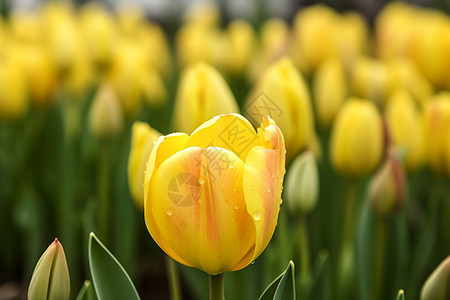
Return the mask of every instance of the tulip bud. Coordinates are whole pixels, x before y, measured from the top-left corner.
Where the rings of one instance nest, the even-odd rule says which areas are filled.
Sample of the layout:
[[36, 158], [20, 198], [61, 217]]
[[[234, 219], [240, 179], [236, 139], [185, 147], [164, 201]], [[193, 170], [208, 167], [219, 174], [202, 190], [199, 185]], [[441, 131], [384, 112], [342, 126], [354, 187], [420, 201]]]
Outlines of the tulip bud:
[[425, 142], [427, 149], [427, 154], [429, 163], [432, 169], [442, 174], [450, 175], [450, 97], [450, 93], [446, 92], [443, 92], [432, 97], [426, 104], [424, 112], [425, 134]]
[[239, 20], [235, 20], [230, 23], [225, 33], [225, 38], [227, 53], [225, 53], [225, 68], [231, 73], [235, 75], [243, 74], [247, 67], [254, 50], [255, 39], [254, 35], [254, 31], [251, 25], [247, 21]]
[[203, 63], [197, 63], [187, 68], [182, 74], [176, 98], [173, 123], [175, 131], [191, 132], [197, 127], [209, 119], [219, 114], [238, 112], [239, 110], [235, 99], [231, 91], [226, 82], [219, 72], [211, 66]]
[[158, 131], [152, 128], [146, 123], [137, 121], [133, 124], [132, 129], [131, 147], [128, 162], [128, 180], [130, 192], [136, 204], [140, 209], [144, 209], [144, 198], [143, 191], [144, 175], [148, 159], [151, 151], [156, 141], [161, 135]]
[[282, 58], [269, 67], [262, 75], [259, 81], [253, 88], [247, 99], [243, 109], [248, 119], [256, 126], [261, 123], [264, 115], [268, 115], [275, 120], [282, 130], [286, 140], [286, 144], [288, 160], [293, 158], [298, 152], [306, 146], [313, 134], [314, 118], [311, 106], [309, 93], [302, 76], [289, 58]]
[[347, 12], [340, 16], [337, 26], [336, 41], [340, 59], [347, 68], [352, 65], [354, 60], [357, 56], [365, 53], [368, 47], [368, 39], [369, 33], [368, 25], [363, 16], [354, 12]]
[[3, 60], [0, 60], [0, 119], [6, 121], [11, 121], [16, 120], [24, 116], [28, 108], [28, 102], [26, 86], [25, 76], [19, 64], [15, 60], [8, 57]]
[[321, 125], [326, 128], [330, 127], [339, 108], [346, 98], [348, 93], [346, 76], [344, 68], [338, 59], [330, 59], [323, 62], [315, 73], [313, 84], [313, 88], [315, 104], [318, 120]]
[[450, 256], [448, 256], [433, 272], [427, 279], [422, 287], [420, 298], [422, 300], [448, 300], [450, 296]]
[[40, 300], [44, 299], [53, 300], [62, 300], [69, 299], [70, 295], [70, 279], [64, 250], [57, 238], [54, 241], [42, 255], [37, 263], [32, 276], [28, 291], [28, 300]]
[[374, 175], [370, 183], [369, 192], [370, 203], [374, 212], [381, 217], [387, 217], [400, 210], [403, 208], [405, 200], [405, 175], [401, 164], [396, 154], [392, 151], [390, 151], [383, 166]]
[[386, 117], [391, 138], [395, 147], [397, 147], [406, 151], [405, 164], [407, 170], [414, 170], [421, 166], [421, 165], [425, 159], [425, 139], [423, 127], [423, 118], [421, 112], [407, 92], [403, 90], [400, 90], [393, 94], [386, 107]]
[[317, 202], [319, 190], [319, 182], [317, 166], [314, 155], [311, 151], [306, 151], [306, 152], [296, 157], [293, 162], [286, 176], [286, 198], [288, 205], [292, 212], [302, 214], [306, 214], [314, 208]]
[[111, 87], [105, 84], [100, 87], [91, 105], [89, 116], [89, 125], [91, 130], [96, 137], [100, 139], [108, 139], [118, 134], [122, 128], [123, 119], [122, 110], [119, 101], [115, 92]]
[[381, 158], [383, 145], [383, 128], [381, 118], [374, 104], [368, 101], [355, 98], [351, 98], [342, 106], [338, 113], [333, 126], [331, 138], [331, 159], [334, 166], [337, 170], [348, 176], [362, 176], [372, 171], [378, 164]]

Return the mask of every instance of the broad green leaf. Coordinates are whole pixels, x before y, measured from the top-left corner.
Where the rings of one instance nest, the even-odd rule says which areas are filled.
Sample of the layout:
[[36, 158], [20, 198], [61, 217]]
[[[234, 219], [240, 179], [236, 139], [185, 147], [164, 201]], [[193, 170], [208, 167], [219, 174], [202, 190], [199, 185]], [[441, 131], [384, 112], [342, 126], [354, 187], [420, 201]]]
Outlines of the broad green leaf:
[[294, 263], [290, 261], [286, 270], [275, 279], [266, 289], [260, 297], [259, 300], [270, 300], [268, 299], [277, 300], [286, 300], [291, 299], [296, 300], [295, 282]]
[[399, 290], [397, 295], [396, 300], [405, 300], [405, 295], [403, 290]]
[[111, 253], [100, 241], [95, 235], [95, 234], [91, 232], [89, 242], [89, 264], [94, 286], [97, 296], [101, 300], [119, 300], [128, 299], [126, 300], [140, 299], [140, 298], [129, 276], [121, 265]]
[[85, 280], [76, 298], [76, 300], [95, 300], [97, 299], [94, 292], [91, 282], [89, 280]]

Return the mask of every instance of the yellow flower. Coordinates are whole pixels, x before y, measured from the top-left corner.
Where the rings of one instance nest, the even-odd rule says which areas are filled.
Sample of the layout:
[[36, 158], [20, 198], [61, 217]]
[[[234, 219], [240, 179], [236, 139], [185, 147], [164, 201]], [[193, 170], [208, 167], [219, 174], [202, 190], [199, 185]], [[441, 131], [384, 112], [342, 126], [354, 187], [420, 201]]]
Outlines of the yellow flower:
[[197, 63], [187, 68], [181, 76], [180, 84], [177, 93], [173, 118], [174, 129], [177, 131], [187, 132], [191, 132], [204, 122], [218, 114], [230, 113], [234, 113], [239, 111], [236, 101], [230, 89], [224, 79], [218, 71], [211, 66], [203, 63]]
[[10, 30], [13, 37], [20, 41], [28, 42], [41, 43], [43, 34], [42, 29], [42, 24], [37, 14], [16, 11], [11, 14], [10, 19]]
[[300, 150], [306, 146], [313, 134], [314, 117], [312, 111], [308, 89], [301, 75], [293, 64], [291, 60], [287, 58], [282, 58], [267, 69], [262, 75], [259, 81], [253, 88], [244, 106], [244, 111], [248, 119], [256, 126], [261, 123], [264, 115], [270, 115], [279, 125], [283, 132], [286, 139], [286, 144], [288, 160], [294, 157]]
[[64, 250], [57, 238], [42, 255], [37, 263], [32, 276], [28, 291], [28, 300], [39, 300], [43, 299], [54, 300], [68, 300], [70, 296], [70, 279]]
[[366, 100], [353, 98], [348, 100], [339, 111], [333, 126], [331, 140], [331, 159], [334, 166], [337, 170], [346, 175], [353, 176], [362, 176], [372, 171], [378, 164], [382, 156], [383, 144], [383, 131], [381, 118], [374, 104]]
[[151, 235], [158, 245], [171, 257], [182, 264], [200, 269], [210, 274], [217, 274], [227, 271], [234, 271], [242, 269], [259, 256], [270, 241], [276, 226], [280, 207], [282, 184], [285, 171], [285, 154], [284, 141], [281, 131], [271, 118], [266, 117], [257, 132], [245, 118], [236, 114], [217, 116], [201, 125], [189, 136], [184, 133], [176, 133], [159, 138], [149, 158], [144, 181], [144, 210], [146, 225]]
[[406, 168], [410, 171], [416, 169], [421, 166], [425, 159], [425, 146], [423, 124], [423, 117], [421, 112], [407, 92], [403, 90], [398, 90], [389, 101], [386, 108], [386, 118], [389, 130], [389, 133], [394, 145], [395, 146], [406, 151], [405, 164]]
[[254, 46], [255, 42], [254, 31], [251, 25], [247, 21], [239, 20], [233, 20], [228, 26], [225, 32], [225, 45], [226, 49], [224, 66], [227, 71], [234, 75], [239, 75], [243, 74], [247, 67], [254, 52]]
[[432, 97], [426, 104], [424, 112], [425, 132], [425, 143], [427, 147], [427, 154], [429, 163], [432, 168], [439, 173], [450, 175], [450, 97], [450, 93], [446, 92], [443, 92]]
[[368, 25], [362, 15], [354, 12], [347, 12], [340, 16], [337, 24], [336, 39], [336, 47], [341, 61], [347, 68], [351, 66], [356, 57], [367, 52], [369, 32]]
[[149, 126], [147, 123], [136, 121], [132, 127], [131, 147], [128, 162], [128, 180], [130, 192], [138, 208], [143, 209], [144, 205], [144, 196], [143, 191], [144, 177], [147, 161], [156, 141], [161, 135], [158, 131]]
[[319, 123], [325, 128], [329, 128], [334, 120], [335, 116], [341, 105], [347, 97], [348, 92], [346, 74], [343, 66], [338, 59], [329, 59], [322, 63], [314, 75], [313, 90], [316, 110]]
[[16, 60], [9, 56], [3, 59], [0, 59], [0, 119], [7, 121], [11, 121], [16, 120], [24, 116], [28, 109], [29, 102], [27, 93], [25, 75], [22, 69]]

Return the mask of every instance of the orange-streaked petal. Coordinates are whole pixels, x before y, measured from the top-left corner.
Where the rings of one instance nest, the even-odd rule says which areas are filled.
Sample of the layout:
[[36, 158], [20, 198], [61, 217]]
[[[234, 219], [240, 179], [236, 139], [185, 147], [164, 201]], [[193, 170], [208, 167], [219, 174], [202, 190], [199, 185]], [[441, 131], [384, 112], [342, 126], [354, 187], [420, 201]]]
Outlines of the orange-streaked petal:
[[144, 180], [144, 211], [146, 205], [149, 189], [149, 182], [154, 173], [164, 161], [172, 155], [183, 149], [186, 142], [188, 138], [188, 135], [184, 133], [174, 133], [166, 136], [159, 137], [149, 157], [146, 168]]
[[218, 147], [227, 149], [236, 154], [244, 162], [248, 153], [254, 146], [263, 144], [259, 138], [251, 124], [243, 117], [237, 114], [226, 114], [217, 116], [210, 120], [204, 123], [194, 131], [187, 142], [185, 147], [198, 147], [202, 148], [213, 147]]
[[183, 264], [201, 269], [211, 274], [216, 274], [234, 269], [238, 266], [243, 267], [251, 261], [255, 242], [255, 229], [244, 200], [243, 183], [243, 177], [245, 166], [241, 159], [233, 153], [223, 148], [211, 147], [204, 149], [197, 147], [190, 147], [176, 153], [162, 163], [155, 171], [150, 181], [145, 212], [145, 219], [149, 232], [160, 247], [173, 258]]
[[285, 145], [283, 136], [278, 126], [268, 117], [264, 117], [262, 127], [258, 129], [259, 133], [270, 147], [255, 146], [248, 154], [245, 167], [244, 178], [244, 192], [247, 209], [255, 225], [256, 233], [255, 251], [252, 260], [256, 259], [266, 247], [270, 240], [276, 227], [281, 201], [282, 184], [285, 171]]

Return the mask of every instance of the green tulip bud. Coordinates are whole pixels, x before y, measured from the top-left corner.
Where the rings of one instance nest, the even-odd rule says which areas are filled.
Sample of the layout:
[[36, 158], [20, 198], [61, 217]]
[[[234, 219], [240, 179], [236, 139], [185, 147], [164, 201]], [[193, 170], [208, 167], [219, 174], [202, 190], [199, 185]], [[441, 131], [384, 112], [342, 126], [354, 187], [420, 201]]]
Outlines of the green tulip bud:
[[444, 300], [449, 299], [450, 295], [450, 256], [448, 256], [433, 272], [427, 279], [422, 287], [420, 298], [422, 300]]
[[289, 208], [295, 213], [306, 213], [312, 210], [315, 206], [317, 201], [319, 189], [319, 182], [317, 164], [314, 155], [311, 151], [306, 151], [295, 158], [287, 174], [286, 185], [286, 194]]
[[70, 295], [70, 279], [64, 250], [57, 238], [54, 241], [42, 255], [37, 263], [32, 276], [28, 291], [28, 300], [62, 300], [69, 299]]

